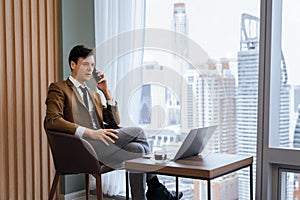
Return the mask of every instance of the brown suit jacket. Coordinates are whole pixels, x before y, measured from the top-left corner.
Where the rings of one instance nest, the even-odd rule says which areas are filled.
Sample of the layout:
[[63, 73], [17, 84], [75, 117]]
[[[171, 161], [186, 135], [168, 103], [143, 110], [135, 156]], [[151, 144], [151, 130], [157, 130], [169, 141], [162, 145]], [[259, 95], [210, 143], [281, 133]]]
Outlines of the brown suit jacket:
[[[44, 122], [44, 126], [46, 130], [50, 130], [54, 131], [63, 132], [70, 134], [75, 134], [78, 125], [93, 129], [92, 121], [91, 117], [81, 97], [76, 88], [69, 79], [66, 80], [61, 82], [53, 83], [49, 86], [48, 95], [46, 101], [47, 108], [45, 117]], [[99, 94], [90, 89], [89, 88], [89, 93], [95, 107], [95, 112], [99, 123], [101, 128], [105, 128], [104, 123], [116, 128], [120, 121], [119, 114], [117, 106], [103, 105]]]

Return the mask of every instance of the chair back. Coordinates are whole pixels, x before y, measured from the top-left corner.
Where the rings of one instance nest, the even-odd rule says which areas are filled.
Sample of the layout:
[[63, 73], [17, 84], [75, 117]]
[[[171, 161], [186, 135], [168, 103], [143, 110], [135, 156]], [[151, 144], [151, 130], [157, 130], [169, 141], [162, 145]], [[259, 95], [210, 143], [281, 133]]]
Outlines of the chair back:
[[91, 145], [86, 141], [78, 136], [69, 134], [49, 131], [46, 131], [48, 141], [51, 150], [56, 171], [58, 171], [62, 174], [69, 174], [84, 173], [97, 174], [101, 173], [101, 165], [97, 158], [95, 151]]

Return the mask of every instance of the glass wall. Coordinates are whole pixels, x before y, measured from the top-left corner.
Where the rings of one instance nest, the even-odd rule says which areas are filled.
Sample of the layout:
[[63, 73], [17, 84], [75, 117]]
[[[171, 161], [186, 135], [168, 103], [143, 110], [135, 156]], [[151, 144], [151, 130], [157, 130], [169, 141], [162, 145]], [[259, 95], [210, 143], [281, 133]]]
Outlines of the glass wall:
[[[168, 151], [175, 151], [182, 142], [189, 131], [193, 128], [218, 125], [218, 127], [204, 152], [203, 156], [210, 152], [226, 153], [256, 156], [258, 99], [260, 12], [260, 0], [243, 1], [229, 0], [216, 0], [204, 1], [186, 0], [182, 1], [166, 0], [127, 1], [123, 1], [103, 0], [96, 9], [96, 46], [105, 57], [97, 57], [97, 68], [105, 73], [110, 81], [110, 87], [118, 102], [123, 126], [133, 125], [143, 127], [154, 150], [164, 148]], [[212, 185], [213, 199], [249, 199], [249, 170], [243, 170], [215, 180]], [[206, 182], [188, 179], [180, 179], [180, 188], [184, 194], [184, 199], [206, 199]], [[160, 177], [169, 189], [175, 189], [174, 177]], [[254, 172], [256, 164], [255, 159]]]
[[[205, 1], [179, 1], [169, 0], [165, 1], [153, 0], [146, 1], [145, 28], [158, 31], [165, 30], [182, 34], [188, 38], [177, 40], [175, 35], [173, 42], [177, 49], [148, 48], [144, 50], [143, 65], [143, 87], [140, 88], [142, 96], [141, 101], [143, 102], [140, 107], [143, 112], [136, 124], [145, 128], [148, 135], [152, 142], [154, 150], [163, 147], [169, 148], [180, 145], [188, 132], [191, 128], [202, 127], [217, 124], [218, 128], [204, 153], [210, 152], [229, 153], [256, 156], [258, 96], [259, 47], [260, 1], [225, 1], [221, 0]], [[248, 170], [242, 170], [237, 173], [215, 180], [212, 185], [213, 199], [249, 199], [249, 191]], [[181, 179], [180, 189], [184, 191], [184, 199], [206, 199], [206, 182], [187, 179]], [[195, 63], [191, 58], [194, 53], [190, 41], [196, 44], [207, 56], [207, 62]], [[170, 177], [160, 177], [170, 189], [175, 189], [174, 178]], [[177, 90], [175, 84], [164, 79], [181, 81], [181, 90]], [[161, 75], [162, 80], [156, 79]], [[157, 39], [163, 40], [163, 36]], [[159, 88], [157, 82], [161, 83]]]

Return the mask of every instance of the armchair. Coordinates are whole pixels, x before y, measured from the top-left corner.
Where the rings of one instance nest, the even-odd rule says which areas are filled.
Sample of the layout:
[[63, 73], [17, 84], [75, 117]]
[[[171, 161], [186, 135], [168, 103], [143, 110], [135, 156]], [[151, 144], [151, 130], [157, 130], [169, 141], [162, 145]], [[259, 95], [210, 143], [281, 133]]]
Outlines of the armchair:
[[90, 191], [89, 174], [92, 174], [96, 179], [97, 200], [102, 200], [102, 192], [101, 175], [108, 172], [115, 170], [103, 164], [98, 161], [96, 153], [92, 146], [85, 140], [77, 136], [58, 132], [46, 131], [48, 141], [51, 150], [55, 168], [56, 172], [51, 188], [49, 196], [49, 200], [53, 199], [60, 175], [75, 174], [84, 173], [86, 180], [86, 199], [89, 199]]

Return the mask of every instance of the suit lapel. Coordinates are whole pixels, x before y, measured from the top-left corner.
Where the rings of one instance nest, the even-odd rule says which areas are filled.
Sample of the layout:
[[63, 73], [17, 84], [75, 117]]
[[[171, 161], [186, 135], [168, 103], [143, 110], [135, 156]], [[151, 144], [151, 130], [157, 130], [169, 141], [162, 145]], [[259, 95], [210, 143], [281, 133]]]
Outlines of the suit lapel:
[[92, 101], [95, 109], [98, 114], [99, 112], [98, 108], [98, 104], [99, 103], [95, 102], [96, 96], [95, 98], [93, 91], [92, 93], [90, 88], [88, 88], [88, 92], [91, 98], [90, 98]]
[[73, 97], [74, 95], [75, 97], [81, 104], [83, 106], [86, 108], [85, 104], [82, 97], [80, 95], [77, 89], [69, 79], [69, 77], [66, 81], [68, 86], [72, 89], [73, 93]]
[[94, 99], [95, 99], [92, 92], [90, 90], [92, 89], [88, 88], [88, 93], [90, 97], [91, 101], [92, 100], [94, 106], [94, 108], [96, 104]]
[[95, 110], [96, 113], [100, 120], [98, 121], [102, 121], [102, 114], [101, 114], [102, 112], [100, 107], [98, 106], [103, 104], [100, 103], [102, 102], [96, 102], [97, 97], [95, 97], [96, 93], [91, 91], [90, 87], [88, 90], [88, 92], [89, 94], [93, 103]]

